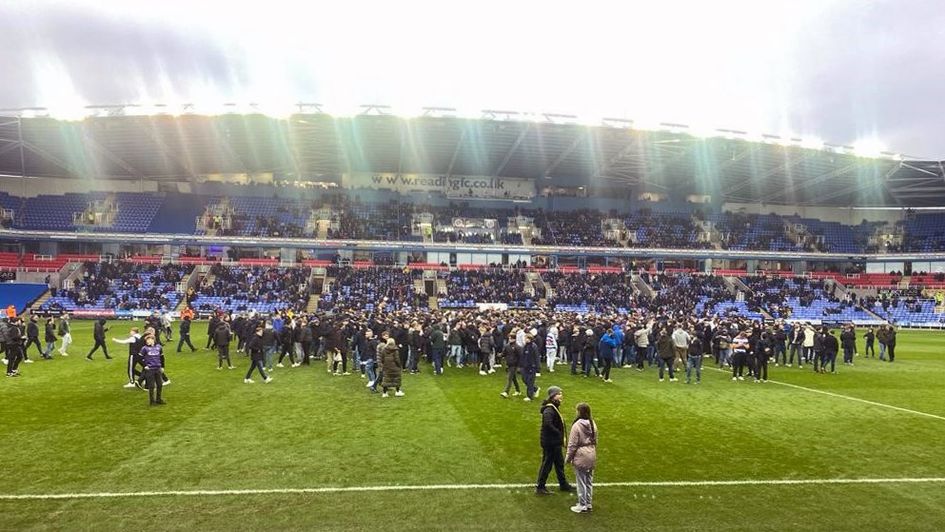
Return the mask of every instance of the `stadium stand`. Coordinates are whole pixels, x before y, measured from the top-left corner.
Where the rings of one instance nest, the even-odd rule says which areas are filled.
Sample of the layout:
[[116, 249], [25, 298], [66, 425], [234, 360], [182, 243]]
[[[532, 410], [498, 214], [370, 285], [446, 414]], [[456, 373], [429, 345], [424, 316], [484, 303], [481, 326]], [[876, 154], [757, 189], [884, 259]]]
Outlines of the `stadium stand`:
[[0, 283], [0, 304], [4, 309], [11, 304], [15, 306], [18, 314], [24, 312], [29, 305], [43, 294], [47, 290], [47, 286], [43, 284], [21, 283]]

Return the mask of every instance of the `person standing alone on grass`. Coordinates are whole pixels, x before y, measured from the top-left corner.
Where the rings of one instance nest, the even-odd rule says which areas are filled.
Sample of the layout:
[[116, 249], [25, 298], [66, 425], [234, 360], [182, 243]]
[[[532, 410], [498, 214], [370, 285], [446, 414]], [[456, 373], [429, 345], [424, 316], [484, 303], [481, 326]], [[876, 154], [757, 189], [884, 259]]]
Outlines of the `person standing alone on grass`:
[[576, 479], [578, 503], [570, 508], [574, 513], [583, 513], [592, 511], [593, 483], [593, 473], [596, 466], [597, 457], [596, 448], [598, 437], [597, 427], [592, 418], [590, 408], [587, 403], [579, 403], [576, 407], [577, 418], [572, 425], [568, 439], [566, 462], [573, 465]]
[[562, 388], [552, 385], [548, 390], [548, 398], [543, 402], [540, 410], [542, 417], [540, 436], [540, 442], [542, 449], [542, 460], [536, 484], [536, 495], [549, 495], [546, 485], [547, 479], [553, 467], [554, 468], [561, 492], [569, 492], [574, 491], [565, 475], [563, 450], [564, 440], [564, 424], [559, 409], [563, 396]]
[[144, 366], [144, 375], [146, 384], [149, 394], [149, 404], [152, 406], [165, 404], [162, 398], [164, 361], [164, 358], [161, 345], [156, 344], [155, 335], [148, 335], [145, 340], [145, 345], [141, 349], [141, 354]]

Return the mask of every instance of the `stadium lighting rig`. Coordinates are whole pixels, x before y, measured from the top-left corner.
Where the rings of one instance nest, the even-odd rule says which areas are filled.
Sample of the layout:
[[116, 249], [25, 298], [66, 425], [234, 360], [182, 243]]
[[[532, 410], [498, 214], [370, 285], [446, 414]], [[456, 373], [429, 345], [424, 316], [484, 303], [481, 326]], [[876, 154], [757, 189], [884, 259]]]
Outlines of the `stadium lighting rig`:
[[502, 122], [528, 122], [539, 124], [579, 125], [651, 132], [665, 132], [700, 139], [722, 138], [747, 142], [780, 145], [873, 159], [904, 160], [901, 154], [889, 151], [875, 138], [861, 139], [851, 145], [830, 144], [815, 136], [801, 136], [788, 132], [777, 134], [756, 132], [740, 129], [697, 126], [680, 123], [618, 117], [596, 117], [592, 120], [571, 114], [500, 109], [483, 109], [478, 113], [463, 113], [452, 107], [429, 106], [420, 108], [418, 113], [410, 113], [403, 109], [375, 103], [360, 105], [358, 112], [351, 114], [332, 114], [321, 103], [299, 102], [291, 104], [229, 101], [222, 103], [209, 102], [89, 105], [74, 109], [37, 107], [0, 109], [0, 113], [25, 118], [49, 118], [70, 121], [80, 121], [87, 118], [130, 116], [171, 116], [194, 115], [209, 116], [232, 115], [262, 115], [278, 119], [284, 119], [296, 114], [331, 114], [335, 117], [362, 116], [381, 116], [403, 118], [428, 117], [451, 118], [466, 118]]

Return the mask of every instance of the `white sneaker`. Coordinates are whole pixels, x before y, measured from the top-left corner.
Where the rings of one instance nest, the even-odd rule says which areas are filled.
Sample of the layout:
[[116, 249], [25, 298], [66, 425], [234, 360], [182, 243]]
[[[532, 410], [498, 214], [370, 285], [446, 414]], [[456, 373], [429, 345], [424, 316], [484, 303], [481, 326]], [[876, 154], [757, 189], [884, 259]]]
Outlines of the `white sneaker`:
[[381, 397], [383, 398], [387, 398], [389, 397], [388, 393], [384, 392]]
[[267, 377], [264, 381], [264, 383], [269, 383], [273, 381], [273, 378], [271, 377]]
[[664, 382], [664, 379], [663, 378], [659, 378], [659, 382]]
[[486, 373], [491, 374], [493, 374], [497, 372], [493, 369], [491, 369]]
[[244, 378], [244, 383], [249, 384], [251, 384], [255, 382], [251, 379], [247, 379], [249, 378], [245, 379]]
[[587, 511], [587, 508], [579, 504], [574, 506], [570, 507], [570, 510], [575, 513], [583, 513]]
[[743, 381], [744, 379], [744, 377], [743, 376], [739, 376], [738, 379], [739, 381]]
[[500, 396], [504, 398], [508, 398], [509, 396], [510, 395], [506, 392], [502, 392], [501, 391]]
[[166, 380], [168, 381], [163, 382], [163, 386], [167, 386], [171, 385], [171, 380]]
[[374, 386], [374, 381], [369, 381], [366, 385], [367, 388], [370, 388]]
[[479, 373], [479, 375], [484, 376], [488, 375], [486, 374], [488, 373], [482, 370], [480, 370]]
[[736, 377], [732, 377], [731, 381], [732, 380], [733, 381], [737, 381], [737, 378]]
[[535, 375], [536, 377], [540, 377], [541, 375], [541, 373], [536, 373]]
[[135, 383], [134, 383], [131, 382], [124, 385], [123, 384], [123, 388], [134, 388], [136, 387]]
[[397, 391], [396, 393], [395, 391], [395, 396], [401, 397], [405, 395], [406, 394], [402, 391]]
[[352, 374], [349, 372], [345, 372], [341, 375], [347, 375], [345, 376]]
[[31, 359], [27, 359], [23, 361], [25, 362], [23, 363], [30, 364], [34, 363], [35, 362]]
[[670, 382], [677, 382], [678, 380], [678, 379], [674, 377], [669, 379]]
[[7, 365], [8, 364], [8, 360], [4, 358], [3, 360], [2, 358], [2, 363], [3, 365]]
[[301, 365], [301, 363], [295, 363], [290, 366], [294, 367], [300, 367]]
[[219, 366], [215, 369], [220, 370], [224, 369], [221, 367], [223, 366]]
[[607, 383], [611, 383], [614, 382], [610, 379], [604, 379], [603, 382]]
[[531, 400], [529, 397], [525, 397], [523, 400], [523, 401], [528, 402], [532, 401]]
[[520, 392], [517, 391], [512, 393], [512, 396], [521, 396], [521, 392]]
[[281, 363], [277, 363], [276, 367], [280, 368], [284, 368], [284, 365]]

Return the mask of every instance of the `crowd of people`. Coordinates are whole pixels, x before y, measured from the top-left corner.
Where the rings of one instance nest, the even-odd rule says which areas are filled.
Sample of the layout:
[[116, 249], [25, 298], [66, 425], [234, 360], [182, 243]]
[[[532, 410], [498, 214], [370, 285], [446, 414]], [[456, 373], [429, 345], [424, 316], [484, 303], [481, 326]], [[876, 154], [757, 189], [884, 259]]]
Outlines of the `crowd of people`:
[[190, 273], [193, 267], [178, 264], [154, 265], [142, 265], [129, 262], [118, 261], [114, 262], [84, 262], [82, 275], [74, 280], [72, 288], [57, 290], [56, 296], [43, 307], [47, 310], [66, 311], [62, 299], [68, 299], [78, 306], [98, 306], [120, 310], [141, 310], [164, 309], [171, 307], [177, 300], [177, 283]]
[[250, 304], [260, 303], [277, 304], [299, 310], [305, 310], [308, 298], [307, 282], [311, 273], [310, 268], [242, 267], [235, 267], [213, 264], [196, 293], [188, 295], [192, 306], [203, 311], [211, 311], [220, 308], [219, 304], [202, 302], [201, 296], [210, 296], [223, 299], [223, 308], [235, 307], [238, 311], [248, 310]]
[[449, 273], [447, 279], [448, 297], [441, 299], [440, 306], [455, 307], [473, 306], [477, 303], [505, 303], [512, 307], [519, 308], [524, 308], [536, 305], [537, 301], [533, 296], [526, 292], [526, 274], [520, 271], [480, 270], [457, 270]]

